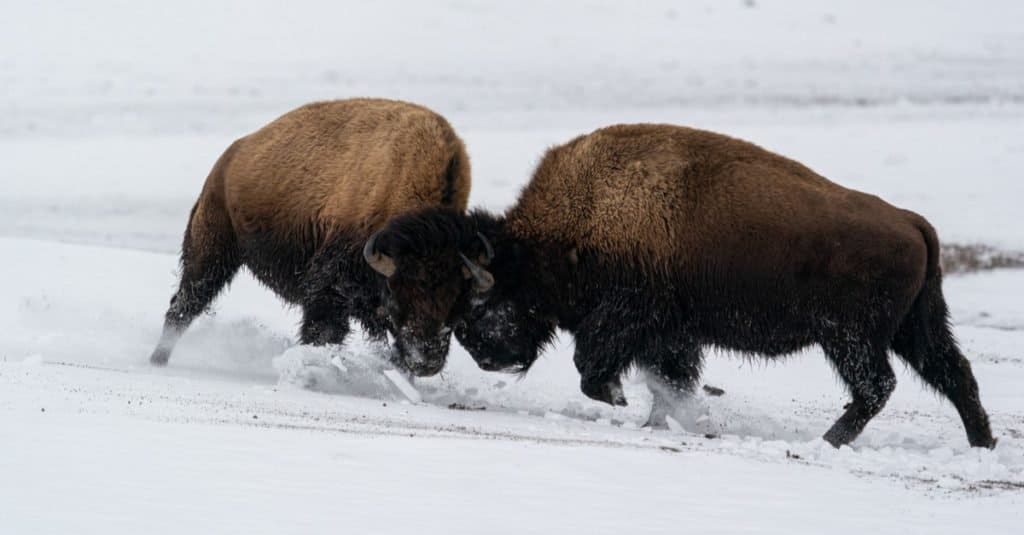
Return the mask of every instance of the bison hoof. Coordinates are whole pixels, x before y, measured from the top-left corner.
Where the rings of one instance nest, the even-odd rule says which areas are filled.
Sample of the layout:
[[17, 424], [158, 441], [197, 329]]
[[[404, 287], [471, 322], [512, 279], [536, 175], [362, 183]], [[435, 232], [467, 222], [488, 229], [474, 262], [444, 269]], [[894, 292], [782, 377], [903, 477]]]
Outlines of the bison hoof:
[[614, 406], [627, 406], [628, 404], [625, 396], [621, 386], [616, 386], [611, 388], [610, 393], [610, 397], [611, 399], [610, 403]]
[[617, 378], [616, 380], [606, 383], [594, 385], [594, 384], [583, 383], [581, 389], [585, 395], [595, 400], [604, 402], [614, 406], [627, 406], [628, 404], [621, 384]]
[[998, 439], [993, 437], [989, 437], [986, 439], [976, 439], [978, 440], [969, 439], [971, 447], [980, 448], [995, 449], [998, 443]]
[[847, 429], [837, 426], [833, 427], [821, 437], [832, 446], [837, 449], [844, 445], [850, 444], [855, 437]]
[[649, 416], [647, 420], [642, 426], [643, 429], [664, 430], [670, 429], [666, 419], [666, 415], [662, 414], [660, 415], [652, 412]]
[[169, 360], [170, 353], [166, 351], [161, 350], [157, 349], [150, 357], [150, 363], [155, 366], [166, 366]]

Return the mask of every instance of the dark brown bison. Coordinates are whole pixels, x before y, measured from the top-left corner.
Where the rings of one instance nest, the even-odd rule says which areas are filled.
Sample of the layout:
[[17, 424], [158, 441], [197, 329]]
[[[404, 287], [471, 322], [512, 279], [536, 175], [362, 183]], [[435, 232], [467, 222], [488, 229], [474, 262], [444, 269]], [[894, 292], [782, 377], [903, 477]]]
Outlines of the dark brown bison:
[[[464, 212], [470, 188], [470, 167], [463, 143], [443, 117], [419, 105], [380, 99], [355, 99], [310, 104], [287, 113], [261, 129], [234, 142], [216, 162], [191, 213], [183, 241], [180, 288], [170, 301], [161, 338], [151, 357], [152, 364], [165, 365], [177, 340], [193, 319], [204, 310], [243, 265], [285, 301], [302, 306], [301, 342], [313, 344], [342, 343], [349, 331], [349, 318], [359, 320], [370, 336], [383, 341], [389, 331], [395, 336], [396, 362], [419, 376], [436, 373], [444, 364], [450, 338], [447, 314], [438, 318], [437, 310], [449, 311], [468, 282], [462, 278], [459, 258], [432, 266], [437, 273], [458, 275], [428, 289], [419, 284], [419, 264], [409, 271], [377, 253], [371, 235], [396, 215], [426, 207], [442, 208], [456, 214]], [[475, 237], [463, 250], [477, 256], [482, 246]]]
[[[626, 405], [619, 378], [629, 367], [639, 367], [655, 378], [655, 414], [695, 388], [702, 368], [702, 348], [712, 346], [775, 358], [818, 343], [853, 399], [824, 438], [835, 446], [851, 442], [885, 404], [896, 383], [887, 353], [892, 350], [958, 409], [971, 445], [990, 447], [995, 444], [970, 365], [954, 341], [943, 296], [935, 230], [919, 215], [890, 205], [876, 197], [841, 187], [798, 163], [741, 140], [709, 132], [668, 125], [619, 125], [598, 130], [547, 151], [516, 204], [502, 217], [479, 212], [464, 215], [433, 210], [397, 218], [382, 231], [381, 239], [424, 239], [462, 243], [480, 232], [494, 248], [492, 261], [462, 259], [477, 286], [456, 302], [452, 317], [456, 336], [483, 369], [526, 371], [558, 327], [575, 336], [575, 360], [585, 395], [615, 405]], [[401, 265], [438, 262], [437, 255], [457, 255], [449, 248], [421, 257], [403, 256], [403, 251], [386, 251]], [[430, 284], [445, 285], [440, 272]]]

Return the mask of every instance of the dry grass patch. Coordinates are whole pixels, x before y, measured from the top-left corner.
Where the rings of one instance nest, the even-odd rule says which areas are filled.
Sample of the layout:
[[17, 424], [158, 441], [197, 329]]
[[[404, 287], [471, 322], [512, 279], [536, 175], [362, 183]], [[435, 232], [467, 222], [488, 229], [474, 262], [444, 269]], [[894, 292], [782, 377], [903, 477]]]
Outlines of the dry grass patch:
[[942, 271], [947, 274], [966, 273], [1003, 268], [1024, 268], [1024, 251], [1009, 251], [1001, 250], [991, 246], [982, 244], [946, 244], [942, 245], [941, 256]]

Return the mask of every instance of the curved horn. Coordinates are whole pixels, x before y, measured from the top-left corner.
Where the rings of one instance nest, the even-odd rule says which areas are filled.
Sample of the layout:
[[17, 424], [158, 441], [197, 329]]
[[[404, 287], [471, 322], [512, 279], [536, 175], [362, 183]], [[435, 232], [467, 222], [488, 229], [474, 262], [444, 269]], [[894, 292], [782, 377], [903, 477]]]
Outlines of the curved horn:
[[490, 272], [476, 264], [460, 252], [459, 255], [474, 280], [474, 290], [480, 293], [490, 290], [494, 283], [494, 277]]
[[396, 266], [394, 261], [390, 256], [379, 253], [376, 249], [376, 241], [381, 231], [377, 231], [368, 239], [363, 249], [363, 255], [365, 260], [372, 269], [388, 278], [396, 272]]
[[486, 262], [484, 262], [485, 265], [489, 264], [493, 259], [495, 254], [492, 246], [488, 240], [481, 232], [477, 232], [477, 235], [483, 244], [485, 248], [486, 254]]

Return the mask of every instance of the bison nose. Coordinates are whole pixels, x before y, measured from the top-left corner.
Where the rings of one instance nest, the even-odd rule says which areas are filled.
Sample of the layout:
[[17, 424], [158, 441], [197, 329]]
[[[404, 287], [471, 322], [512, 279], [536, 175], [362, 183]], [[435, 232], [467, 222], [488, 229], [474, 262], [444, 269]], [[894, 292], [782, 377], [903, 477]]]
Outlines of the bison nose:
[[427, 377], [435, 375], [443, 369], [445, 362], [443, 359], [431, 360], [425, 360], [427, 359], [416, 361], [408, 359], [406, 361], [406, 366], [411, 373], [418, 377]]
[[447, 345], [442, 343], [431, 343], [425, 344], [409, 343], [402, 346], [401, 351], [406, 368], [416, 376], [424, 377], [434, 375], [441, 371], [445, 364], [447, 353]]
[[411, 366], [422, 366], [427, 364], [428, 360], [423, 353], [414, 345], [410, 345], [407, 350], [405, 358], [406, 362]]
[[486, 371], [499, 371], [501, 367], [490, 358], [488, 357], [477, 359], [477, 363], [480, 368]]

